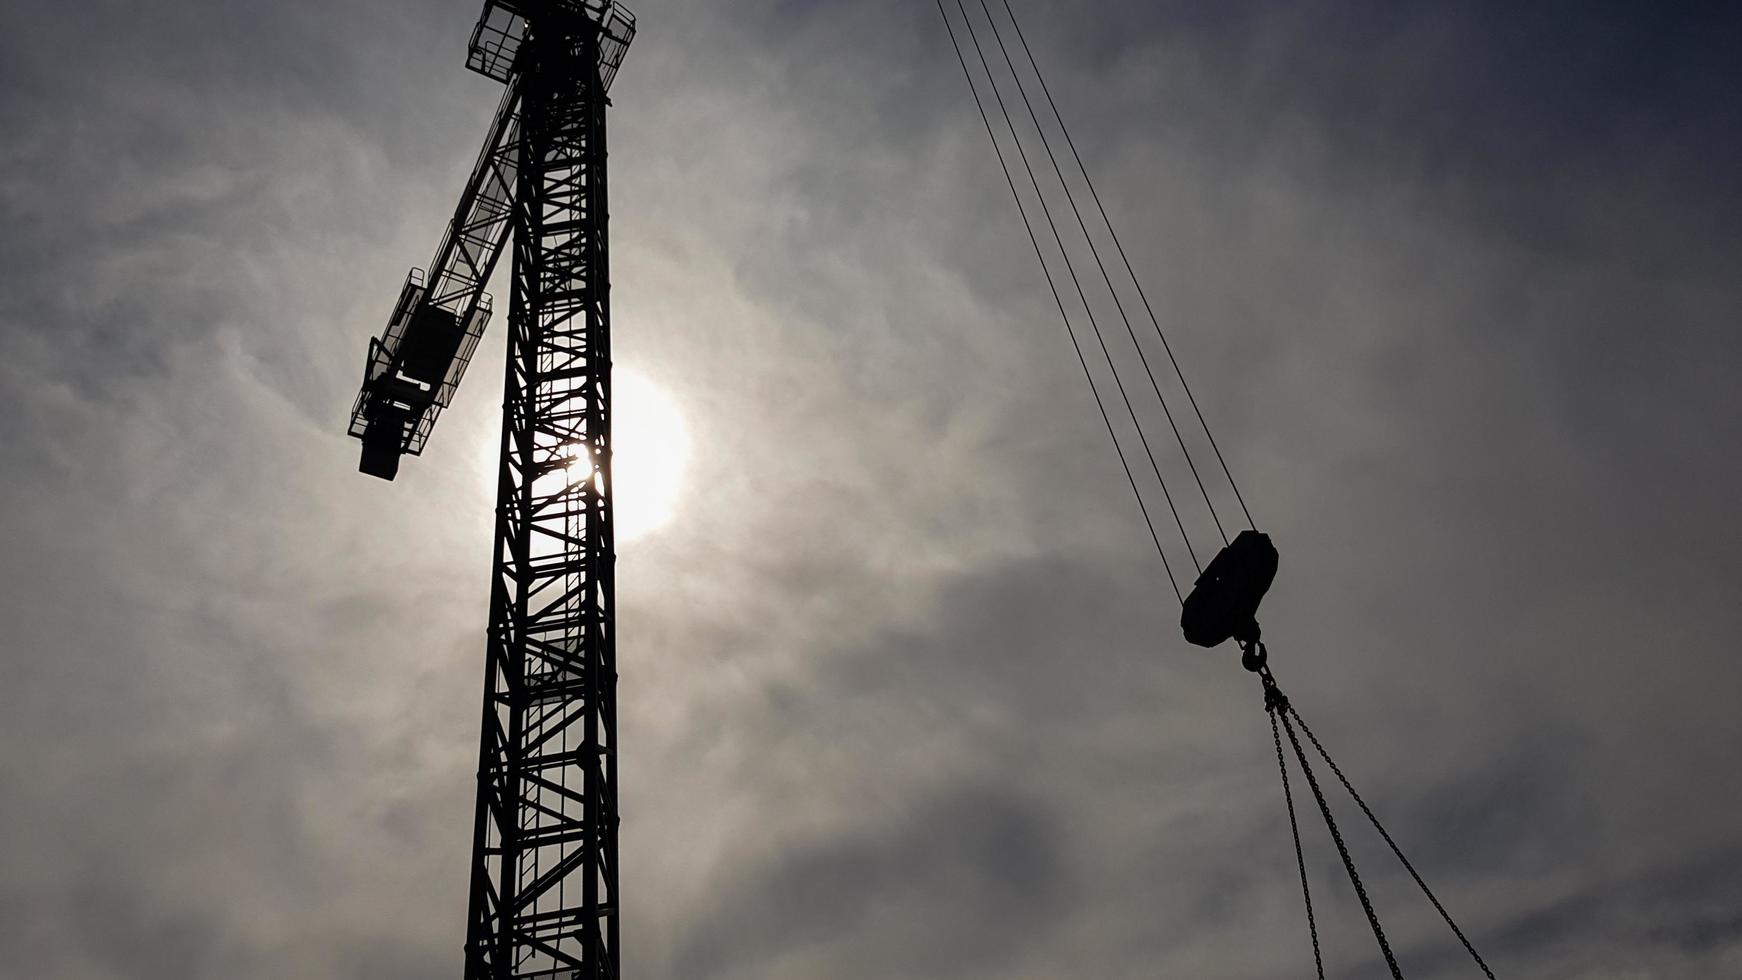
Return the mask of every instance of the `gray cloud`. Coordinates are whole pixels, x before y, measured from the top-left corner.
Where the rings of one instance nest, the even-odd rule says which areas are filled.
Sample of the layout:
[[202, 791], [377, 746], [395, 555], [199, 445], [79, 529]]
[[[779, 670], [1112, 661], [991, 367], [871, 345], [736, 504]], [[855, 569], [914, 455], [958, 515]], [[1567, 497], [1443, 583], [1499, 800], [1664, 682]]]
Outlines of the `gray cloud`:
[[[621, 555], [625, 963], [637, 976], [1245, 977], [1299, 970], [1308, 954], [1270, 746], [1254, 687], [1228, 656], [1183, 648], [1161, 577], [930, 6], [830, 3], [646, 4], [611, 117], [617, 358], [673, 392], [694, 446], [675, 522]], [[1718, 12], [1349, 4], [1326, 10], [1019, 3], [1038, 53], [1257, 515], [1285, 556], [1265, 617], [1280, 675], [1302, 710], [1504, 976], [1695, 979], [1742, 972], [1737, 892], [1739, 537], [1738, 155], [1731, 16]], [[364, 482], [342, 429], [363, 348], [408, 266], [424, 262], [495, 96], [461, 65], [468, 4], [0, 4], [0, 492], [0, 835], [0, 974], [82, 977], [430, 977], [459, 967], [500, 350], [489, 339], [433, 446], [390, 487]], [[1350, 812], [1346, 822], [1411, 976], [1466, 976], [1456, 948]], [[1376, 966], [1327, 840], [1308, 836], [1331, 964], [1344, 976]]]

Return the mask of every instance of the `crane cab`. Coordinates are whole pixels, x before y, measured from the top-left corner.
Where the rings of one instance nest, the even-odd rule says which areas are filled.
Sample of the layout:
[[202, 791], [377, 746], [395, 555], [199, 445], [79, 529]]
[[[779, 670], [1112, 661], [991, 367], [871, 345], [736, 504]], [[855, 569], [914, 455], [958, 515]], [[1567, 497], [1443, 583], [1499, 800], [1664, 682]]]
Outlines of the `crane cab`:
[[379, 407], [368, 420], [361, 436], [362, 448], [359, 471], [367, 475], [390, 481], [396, 477], [407, 432], [411, 428], [413, 417], [409, 410], [397, 405], [387, 404]]
[[351, 431], [363, 442], [359, 471], [389, 481], [397, 475], [400, 456], [405, 452], [409, 437], [417, 431], [417, 423], [433, 400], [434, 386], [423, 384], [395, 369], [394, 360], [385, 350], [381, 341], [371, 338], [366, 380]]
[[472, 306], [463, 314], [433, 302], [420, 270], [412, 269], [381, 337], [370, 340], [363, 383], [352, 413], [350, 433], [363, 443], [360, 471], [389, 481], [396, 477], [400, 455], [419, 455], [436, 418], [451, 398], [477, 344], [491, 311], [488, 294], [478, 293]]

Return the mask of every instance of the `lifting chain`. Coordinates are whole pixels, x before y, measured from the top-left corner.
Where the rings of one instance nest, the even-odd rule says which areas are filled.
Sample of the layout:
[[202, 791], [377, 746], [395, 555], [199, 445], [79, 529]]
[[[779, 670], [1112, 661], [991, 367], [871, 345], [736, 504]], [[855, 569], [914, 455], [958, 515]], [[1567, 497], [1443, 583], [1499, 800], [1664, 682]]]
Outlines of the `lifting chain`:
[[1259, 677], [1264, 695], [1264, 706], [1271, 723], [1273, 741], [1283, 785], [1318, 978], [1324, 978], [1322, 957], [1285, 756], [1282, 750], [1282, 734], [1286, 736], [1340, 856], [1379, 947], [1394, 980], [1404, 980], [1401, 970], [1296, 730], [1296, 724], [1431, 903], [1488, 980], [1495, 980], [1494, 974], [1359, 793], [1280, 688], [1268, 666], [1268, 651], [1256, 635], [1242, 642], [1242, 666]]
[[1280, 738], [1276, 709], [1272, 707], [1271, 692], [1275, 689], [1273, 682], [1266, 685], [1266, 705], [1272, 731], [1274, 748], [1281, 776], [1304, 901], [1318, 980], [1324, 980], [1324, 971], [1320, 941], [1318, 936], [1303, 852], [1287, 769]]
[[[1265, 708], [1274, 729], [1279, 724], [1288, 739], [1362, 906], [1370, 927], [1394, 980], [1403, 980], [1403, 975], [1342, 835], [1292, 724], [1293, 708], [1277, 684], [1268, 666], [1267, 648], [1254, 637], [1243, 644], [1242, 665], [1249, 671], [1258, 674], [1264, 691]], [[1277, 738], [1277, 748], [1296, 846], [1297, 858], [1314, 946], [1315, 964], [1323, 977], [1322, 960], [1306, 882], [1305, 868], [1280, 742]]]

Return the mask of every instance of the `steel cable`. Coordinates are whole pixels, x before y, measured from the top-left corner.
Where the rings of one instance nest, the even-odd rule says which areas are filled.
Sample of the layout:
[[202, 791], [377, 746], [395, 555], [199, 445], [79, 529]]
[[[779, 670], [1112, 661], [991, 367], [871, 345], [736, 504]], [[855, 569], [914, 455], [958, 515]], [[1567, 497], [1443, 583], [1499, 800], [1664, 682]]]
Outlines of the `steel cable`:
[[1177, 600], [1183, 602], [1183, 595], [1175, 578], [1145, 503], [1085, 357], [1037, 237], [983, 103], [976, 83], [955, 34], [942, 0], [936, 0], [953, 48], [967, 80], [977, 109], [992, 143], [1004, 176], [1016, 202], [1020, 216], [1067, 331], [1071, 343], [1126, 476]]
[[1070, 208], [1117, 310], [1155, 395], [1225, 546], [1229, 540], [1213, 502], [1159, 385], [1127, 313], [1089, 229], [1034, 106], [986, 0], [978, 0], [1028, 113]]
[[1088, 189], [1114, 243], [1125, 268], [1142, 301], [1149, 318], [1224, 474], [1240, 505], [1250, 527], [1257, 529], [1249, 510], [1227, 463], [1187, 382], [1180, 364], [1171, 346], [1112, 223], [1066, 125], [1011, 6], [1009, 0], [1002, 1], [1023, 49]]
[[1103, 354], [1117, 389], [1156, 477], [1195, 568], [1201, 573], [1202, 569], [1182, 520], [1150, 447], [1147, 437], [1119, 373], [1072, 261], [1026, 152], [963, 0], [956, 0], [971, 42], [975, 49], [1014, 145], [1038, 200], [1040, 208], [1062, 257], [1067, 271]]

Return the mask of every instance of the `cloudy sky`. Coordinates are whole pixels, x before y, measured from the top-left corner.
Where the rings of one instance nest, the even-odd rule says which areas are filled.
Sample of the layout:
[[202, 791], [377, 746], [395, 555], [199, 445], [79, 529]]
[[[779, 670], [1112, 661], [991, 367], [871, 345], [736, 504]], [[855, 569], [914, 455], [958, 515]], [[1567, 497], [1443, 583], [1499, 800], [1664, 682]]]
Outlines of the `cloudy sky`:
[[[682, 427], [654, 457], [683, 464], [668, 522], [622, 545], [620, 563], [624, 969], [644, 979], [1301, 977], [1310, 959], [1269, 735], [1254, 683], [1229, 651], [1191, 648], [930, 0], [642, 1], [639, 35], [613, 91], [612, 168], [616, 360]], [[1742, 116], [1739, 19], [1723, 5], [1017, 2], [1035, 48], [1259, 522], [1280, 544], [1284, 567], [1263, 616], [1278, 676], [1503, 978], [1742, 978], [1742, 601], [1742, 394]], [[415, 978], [456, 976], [463, 930], [501, 354], [496, 328], [427, 452], [389, 485], [360, 476], [344, 426], [365, 353], [410, 265], [426, 263], [499, 93], [463, 66], [471, 0], [2, 3], [0, 21], [0, 977]], [[1427, 906], [1351, 820], [1350, 833], [1410, 977], [1474, 976]], [[1330, 969], [1349, 978], [1382, 972], [1327, 838], [1306, 827]]]

